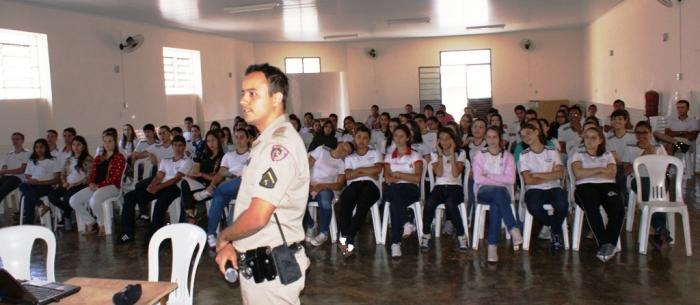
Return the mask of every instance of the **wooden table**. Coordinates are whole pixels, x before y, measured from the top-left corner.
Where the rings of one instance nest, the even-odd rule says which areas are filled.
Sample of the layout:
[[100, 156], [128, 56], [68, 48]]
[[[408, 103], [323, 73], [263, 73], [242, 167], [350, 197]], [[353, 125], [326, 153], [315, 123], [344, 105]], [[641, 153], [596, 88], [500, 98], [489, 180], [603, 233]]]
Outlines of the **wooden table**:
[[136, 305], [166, 304], [168, 299], [169, 294], [177, 289], [177, 284], [169, 282], [153, 282], [133, 280], [74, 277], [64, 283], [82, 287], [79, 292], [63, 299], [57, 304], [64, 305], [83, 305], [87, 304], [102, 305], [102, 304], [109, 305], [113, 304], [112, 299], [113, 295], [121, 290], [129, 284], [141, 284], [142, 288], [142, 295]]

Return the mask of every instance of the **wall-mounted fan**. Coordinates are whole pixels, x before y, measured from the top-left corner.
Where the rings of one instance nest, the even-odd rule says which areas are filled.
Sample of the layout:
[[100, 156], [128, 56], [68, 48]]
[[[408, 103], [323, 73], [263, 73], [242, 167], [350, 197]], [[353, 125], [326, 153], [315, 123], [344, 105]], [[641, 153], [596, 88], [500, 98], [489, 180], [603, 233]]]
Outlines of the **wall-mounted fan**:
[[139, 47], [144, 43], [144, 36], [142, 35], [135, 35], [127, 37], [123, 42], [122, 41], [119, 45], [120, 50], [121, 50], [126, 53], [130, 53], [137, 49]]
[[376, 49], [372, 48], [368, 49], [366, 51], [367, 56], [369, 56], [369, 57], [374, 59], [375, 58], [376, 58], [378, 54], [377, 53]]
[[529, 39], [522, 39], [520, 43], [520, 47], [524, 50], [532, 50], [534, 47], [534, 42]]

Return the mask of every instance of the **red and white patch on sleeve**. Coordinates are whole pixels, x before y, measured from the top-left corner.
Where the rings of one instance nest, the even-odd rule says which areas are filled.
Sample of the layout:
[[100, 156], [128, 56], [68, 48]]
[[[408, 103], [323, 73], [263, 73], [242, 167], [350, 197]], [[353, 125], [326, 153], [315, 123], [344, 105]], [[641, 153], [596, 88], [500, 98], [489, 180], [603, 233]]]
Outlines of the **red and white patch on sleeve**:
[[272, 161], [280, 161], [286, 158], [289, 153], [287, 149], [283, 146], [278, 144], [274, 144], [272, 148], [271, 153], [271, 157]]

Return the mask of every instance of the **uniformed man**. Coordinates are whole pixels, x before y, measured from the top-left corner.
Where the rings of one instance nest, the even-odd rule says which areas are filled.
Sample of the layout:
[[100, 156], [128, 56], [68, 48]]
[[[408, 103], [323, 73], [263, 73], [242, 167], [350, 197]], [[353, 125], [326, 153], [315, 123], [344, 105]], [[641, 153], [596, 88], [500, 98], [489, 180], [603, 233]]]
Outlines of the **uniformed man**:
[[281, 283], [279, 276], [256, 283], [254, 278], [240, 277], [241, 293], [244, 304], [300, 304], [299, 295], [305, 284], [305, 272], [309, 265], [309, 260], [299, 243], [305, 238], [302, 223], [308, 197], [310, 177], [307, 155], [301, 138], [284, 116], [285, 102], [288, 91], [288, 79], [280, 69], [266, 64], [248, 66], [242, 85], [242, 97], [240, 101], [245, 120], [259, 129], [262, 133], [252, 144], [249, 164], [243, 169], [241, 186], [236, 201], [233, 224], [220, 233], [217, 245], [216, 263], [224, 274], [226, 262], [230, 261], [234, 267], [239, 267], [240, 254], [262, 247], [274, 248], [283, 244], [282, 232], [301, 270], [301, 278], [286, 285]]

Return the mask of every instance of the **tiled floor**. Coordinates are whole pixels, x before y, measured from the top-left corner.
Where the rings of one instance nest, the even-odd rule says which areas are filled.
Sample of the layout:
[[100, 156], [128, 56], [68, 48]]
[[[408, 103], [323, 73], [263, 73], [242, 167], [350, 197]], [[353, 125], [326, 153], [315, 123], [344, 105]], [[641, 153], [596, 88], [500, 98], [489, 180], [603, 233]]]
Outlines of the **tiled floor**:
[[[650, 249], [648, 255], [639, 255], [635, 232], [623, 234], [623, 252], [605, 265], [595, 258], [595, 242], [589, 239], [583, 239], [580, 252], [566, 251], [556, 256], [549, 253], [548, 242], [535, 240], [529, 252], [523, 251], [515, 252], [503, 241], [499, 250], [501, 261], [496, 265], [486, 264], [484, 245], [477, 251], [456, 252], [451, 236], [442, 236], [434, 249], [426, 253], [419, 252], [415, 236], [403, 243], [403, 257], [399, 260], [390, 259], [387, 248], [375, 245], [369, 222], [358, 243], [359, 253], [355, 258], [344, 259], [335, 246], [328, 243], [321, 247], [307, 250], [312, 262], [302, 299], [303, 304], [575, 304], [700, 304], [700, 203], [695, 194], [700, 188], [694, 183], [686, 197], [691, 215], [694, 256], [686, 257], [680, 221], [678, 217], [677, 243], [672, 247], [659, 252]], [[116, 244], [112, 238], [83, 237], [74, 232], [59, 232], [56, 265], [56, 276], [58, 281], [77, 276], [135, 279], [147, 279], [147, 251], [139, 242], [125, 246]], [[211, 255], [205, 252], [198, 268], [195, 286], [195, 304], [240, 304], [239, 287], [228, 285], [217, 271]], [[43, 277], [43, 245], [34, 250], [32, 273], [38, 277]], [[161, 276], [169, 278], [169, 251], [161, 251]], [[9, 219], [7, 214], [0, 225], [8, 225]]]

